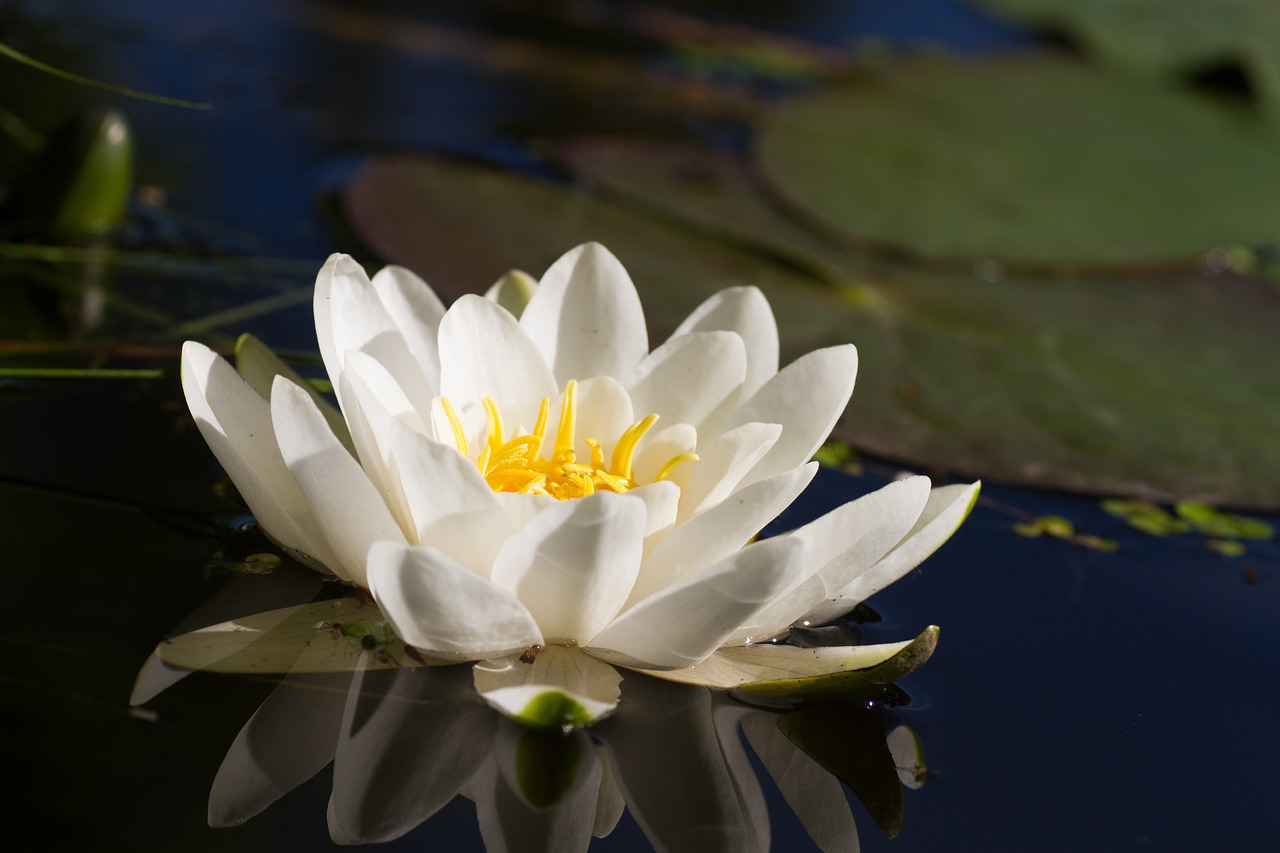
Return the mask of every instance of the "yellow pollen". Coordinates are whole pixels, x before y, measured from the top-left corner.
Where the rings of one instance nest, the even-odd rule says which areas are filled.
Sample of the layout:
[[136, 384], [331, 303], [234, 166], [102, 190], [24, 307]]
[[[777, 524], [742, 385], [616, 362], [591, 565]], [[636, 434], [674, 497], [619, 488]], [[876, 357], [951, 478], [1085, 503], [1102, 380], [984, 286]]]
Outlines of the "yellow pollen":
[[[543, 456], [549, 419], [550, 399], [543, 398], [532, 433], [507, 438], [501, 413], [492, 397], [483, 399], [488, 434], [476, 460], [477, 467], [491, 488], [497, 492], [549, 495], [562, 500], [586, 496], [601, 491], [620, 493], [639, 487], [632, 469], [639, 444], [659, 418], [653, 413], [628, 427], [617, 440], [606, 469], [602, 443], [594, 437], [582, 439], [590, 454], [590, 461], [578, 461], [575, 445], [577, 406], [577, 381], [566, 383], [553, 446], [548, 456]], [[465, 431], [457, 413], [447, 399], [441, 398], [442, 408], [448, 420], [459, 451], [468, 456]], [[662, 465], [654, 481], [664, 480], [677, 465], [698, 459], [694, 452], [679, 453]]]

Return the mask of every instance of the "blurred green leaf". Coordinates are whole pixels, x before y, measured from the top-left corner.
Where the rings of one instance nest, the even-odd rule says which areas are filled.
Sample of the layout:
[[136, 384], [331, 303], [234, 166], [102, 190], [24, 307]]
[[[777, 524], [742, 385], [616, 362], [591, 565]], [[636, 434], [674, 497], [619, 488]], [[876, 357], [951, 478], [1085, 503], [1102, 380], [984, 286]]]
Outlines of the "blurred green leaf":
[[1009, 58], [979, 62], [923, 60], [900, 64], [890, 75], [858, 80], [782, 104], [762, 125], [756, 149], [764, 175], [797, 213], [851, 241], [901, 247], [931, 258], [1043, 265], [1193, 264], [1213, 248], [1274, 240], [1280, 200], [1273, 187], [1280, 181], [1280, 133], [1241, 110], [1072, 62], [1042, 58]]
[[979, 0], [979, 4], [1030, 25], [1065, 31], [1083, 43], [1090, 52], [1104, 60], [1135, 71], [1156, 74], [1181, 74], [1232, 62], [1239, 66], [1252, 85], [1259, 90], [1265, 108], [1275, 117], [1280, 117], [1280, 7], [1272, 0], [1030, 0]]

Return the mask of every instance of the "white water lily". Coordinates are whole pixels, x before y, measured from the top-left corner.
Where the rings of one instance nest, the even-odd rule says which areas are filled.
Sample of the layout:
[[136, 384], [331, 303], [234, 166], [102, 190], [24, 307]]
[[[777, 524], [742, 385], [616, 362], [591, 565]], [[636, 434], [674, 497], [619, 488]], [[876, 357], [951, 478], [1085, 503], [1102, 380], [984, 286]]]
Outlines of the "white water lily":
[[974, 502], [978, 484], [932, 489], [924, 476], [894, 482], [788, 534], [753, 542], [760, 529], [788, 506], [816, 474], [811, 458], [844, 410], [853, 389], [858, 357], [850, 344], [811, 352], [779, 371], [777, 327], [765, 297], [755, 288], [729, 288], [710, 297], [652, 352], [637, 291], [618, 259], [596, 243], [564, 254], [537, 282], [522, 274], [507, 275], [484, 296], [464, 295], [447, 310], [421, 278], [392, 266], [370, 278], [349, 256], [333, 255], [318, 275], [315, 297], [316, 334], [341, 415], [257, 342], [242, 342], [237, 371], [202, 344], [187, 342], [183, 352], [183, 389], [202, 433], [270, 537], [300, 560], [369, 590], [402, 641], [434, 660], [477, 661], [475, 685], [490, 704], [519, 719], [589, 722], [608, 714], [619, 700], [617, 664], [672, 679], [764, 693], [796, 691], [823, 675], [874, 668], [910, 648], [919, 664], [931, 649], [936, 629], [909, 643], [816, 650], [759, 644], [786, 635], [792, 625], [833, 619], [910, 570], [950, 536]]

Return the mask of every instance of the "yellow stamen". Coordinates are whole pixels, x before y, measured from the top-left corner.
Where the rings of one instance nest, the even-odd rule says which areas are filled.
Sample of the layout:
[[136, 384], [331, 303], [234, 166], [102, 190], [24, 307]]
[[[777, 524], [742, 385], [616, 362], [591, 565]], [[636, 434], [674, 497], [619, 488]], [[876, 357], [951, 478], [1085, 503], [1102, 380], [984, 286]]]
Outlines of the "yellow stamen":
[[552, 460], [552, 462], [576, 462], [576, 457], [574, 450], [574, 436], [576, 424], [576, 380], [570, 380], [565, 387], [560, 417]]
[[591, 438], [587, 438], [583, 440], [591, 450], [591, 467], [595, 469], [604, 469], [603, 454], [603, 450], [600, 444], [597, 440]]
[[502, 417], [492, 397], [484, 397], [483, 404], [485, 409], [489, 432], [488, 446], [496, 450], [504, 445]]
[[634, 455], [639, 442], [659, 418], [658, 414], [651, 414], [626, 430], [618, 441], [611, 458], [609, 473], [627, 480], [632, 479], [632, 467]]
[[695, 452], [685, 452], [673, 457], [662, 466], [653, 480], [657, 482], [665, 480], [669, 475], [677, 466], [686, 462], [698, 461], [699, 457]]
[[464, 456], [469, 456], [469, 449], [464, 429], [458, 416], [447, 398], [441, 397], [442, 407], [449, 421], [454, 436], [456, 449]]
[[[640, 443], [659, 418], [654, 413], [627, 427], [616, 443], [606, 470], [602, 445], [596, 438], [584, 438], [583, 442], [590, 450], [590, 462], [578, 462], [575, 447], [577, 383], [571, 380], [566, 384], [554, 444], [548, 457], [542, 455], [548, 426], [550, 399], [541, 400], [533, 433], [508, 438], [501, 414], [493, 398], [483, 398], [488, 434], [475, 464], [495, 492], [547, 495], [562, 500], [583, 497], [601, 491], [624, 493], [641, 485], [634, 480], [633, 464]], [[458, 449], [466, 455], [467, 443], [461, 420], [447, 399], [441, 397], [442, 408], [450, 423]], [[676, 466], [699, 458], [692, 451], [674, 456], [661, 467], [654, 482], [665, 479]]]

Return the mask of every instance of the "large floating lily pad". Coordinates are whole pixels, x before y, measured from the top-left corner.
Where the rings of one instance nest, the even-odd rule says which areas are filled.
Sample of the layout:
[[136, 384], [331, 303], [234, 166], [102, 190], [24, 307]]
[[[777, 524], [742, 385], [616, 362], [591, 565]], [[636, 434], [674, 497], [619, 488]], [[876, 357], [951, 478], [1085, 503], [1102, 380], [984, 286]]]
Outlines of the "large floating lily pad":
[[[343, 197], [354, 227], [384, 259], [413, 267], [445, 293], [482, 289], [512, 264], [538, 273], [565, 249], [587, 239], [600, 240], [617, 253], [637, 282], [650, 320], [652, 344], [712, 291], [734, 284], [756, 284], [765, 291], [778, 317], [784, 347], [791, 357], [818, 346], [851, 341], [860, 348], [860, 374], [850, 410], [836, 432], [866, 450], [916, 466], [1022, 484], [1155, 498], [1194, 497], [1211, 503], [1275, 508], [1280, 502], [1280, 403], [1274, 371], [1275, 329], [1280, 327], [1280, 295], [1268, 284], [1229, 275], [1039, 281], [932, 275], [903, 268], [872, 267], [852, 255], [820, 259], [839, 283], [826, 287], [797, 269], [778, 266], [776, 253], [758, 254], [710, 237], [712, 220], [693, 208], [690, 228], [542, 182], [437, 158], [398, 156], [371, 161], [356, 175]], [[744, 246], [761, 242], [741, 232], [732, 239]]]
[[1186, 262], [1189, 266], [1216, 246], [1270, 242], [1280, 229], [1280, 133], [1249, 114], [1191, 94], [1162, 89], [1120, 73], [1108, 73], [1067, 61], [1013, 58], [971, 64], [934, 60], [905, 64], [888, 76], [865, 79], [789, 102], [778, 109], [762, 126], [757, 150], [764, 173], [787, 203], [816, 223], [851, 240], [899, 246], [928, 257], [961, 260], [993, 259], [1015, 263], [1108, 265]]
[[1237, 64], [1260, 93], [1263, 104], [1272, 115], [1280, 118], [1280, 5], [1271, 0], [1041, 0], [979, 0], [983, 5], [1032, 25], [1062, 30], [1075, 35], [1090, 51], [1104, 59], [1139, 71], [1185, 73], [1230, 62]]

